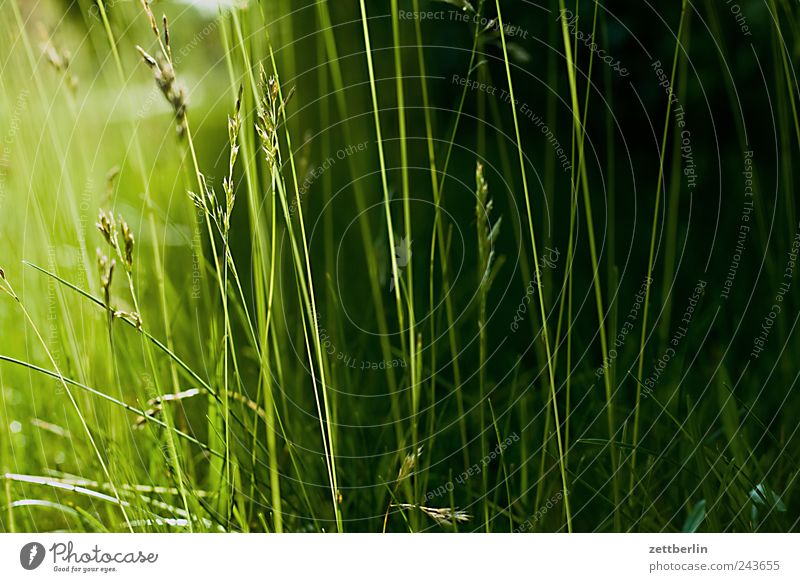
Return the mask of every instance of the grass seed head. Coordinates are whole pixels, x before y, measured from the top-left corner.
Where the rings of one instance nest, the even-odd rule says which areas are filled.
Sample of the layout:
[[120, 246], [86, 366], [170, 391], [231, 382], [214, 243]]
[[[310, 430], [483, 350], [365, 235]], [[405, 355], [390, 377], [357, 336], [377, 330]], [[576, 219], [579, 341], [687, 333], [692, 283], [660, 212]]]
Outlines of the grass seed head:
[[401, 466], [396, 480], [398, 485], [410, 475], [412, 474], [416, 466], [417, 459], [421, 456], [423, 448], [421, 445], [417, 450], [411, 453], [407, 454]]
[[181, 136], [185, 134], [186, 126], [185, 113], [186, 115], [187, 99], [186, 92], [183, 86], [177, 83], [175, 72], [172, 64], [170, 60], [162, 56], [155, 58], [150, 55], [138, 45], [137, 48], [145, 62], [153, 71], [154, 76], [157, 86], [172, 107], [175, 115], [178, 134]]
[[481, 275], [481, 286], [489, 286], [496, 271], [494, 245], [498, 236], [501, 220], [499, 218], [493, 225], [490, 217], [493, 207], [493, 201], [489, 196], [489, 190], [485, 175], [484, 165], [477, 161], [475, 174], [476, 180], [476, 219], [478, 234], [479, 271]]
[[228, 175], [223, 178], [223, 188], [226, 200], [226, 207], [223, 216], [224, 233], [228, 233], [230, 229], [230, 220], [235, 202], [235, 188], [233, 176], [234, 168], [239, 152], [239, 147], [238, 140], [241, 127], [241, 103], [243, 87], [244, 86], [240, 85], [235, 107], [234, 114], [228, 116], [228, 130], [230, 151]]
[[168, 22], [166, 15], [162, 15], [164, 43], [170, 57], [171, 55], [170, 36]]
[[420, 510], [434, 520], [439, 525], [454, 525], [457, 523], [463, 523], [469, 521], [472, 516], [466, 512], [462, 510], [447, 508], [431, 508], [421, 506]]
[[159, 32], [157, 22], [150, 6], [150, 2], [147, 0], [142, 0], [143, 8], [148, 18], [151, 29], [155, 35], [155, 36], [159, 37]]
[[280, 118], [287, 104], [295, 93], [295, 88], [290, 89], [287, 95], [282, 99], [279, 80], [275, 75], [268, 76], [263, 66], [260, 66], [260, 73], [262, 92], [262, 96], [257, 109], [257, 117], [256, 130], [261, 140], [262, 148], [270, 163], [279, 163], [278, 156], [278, 144], [277, 129], [280, 123]]
[[452, 526], [458, 523], [463, 523], [468, 521], [473, 517], [465, 511], [454, 508], [436, 508], [406, 503], [394, 504], [394, 506], [404, 509], [417, 509], [432, 519], [440, 526]]
[[52, 39], [43, 26], [40, 26], [41, 44], [42, 51], [46, 60], [52, 65], [57, 72], [63, 76], [69, 89], [73, 94], [76, 90], [78, 85], [78, 78], [73, 74], [70, 66], [71, 62], [71, 53], [65, 49], [59, 49], [55, 44]]
[[140, 46], [138, 45], [135, 47], [142, 57], [145, 62], [150, 68], [154, 69], [158, 67], [158, 64], [156, 60]]
[[97, 262], [101, 286], [106, 306], [110, 306], [110, 290], [113, 279], [113, 273], [117, 262], [113, 259], [109, 259], [98, 247], [97, 252]]
[[116, 226], [112, 212], [107, 212], [101, 209], [99, 212], [98, 219], [96, 226], [101, 233], [108, 244], [112, 246], [116, 246]]
[[269, 97], [272, 102], [277, 102], [279, 91], [279, 86], [275, 76], [270, 76], [268, 80], [268, 93]]
[[134, 236], [128, 225], [121, 215], [118, 218], [122, 235], [124, 247], [123, 252], [123, 256], [126, 268], [129, 272], [132, 270], [133, 262], [133, 254], [135, 242]]

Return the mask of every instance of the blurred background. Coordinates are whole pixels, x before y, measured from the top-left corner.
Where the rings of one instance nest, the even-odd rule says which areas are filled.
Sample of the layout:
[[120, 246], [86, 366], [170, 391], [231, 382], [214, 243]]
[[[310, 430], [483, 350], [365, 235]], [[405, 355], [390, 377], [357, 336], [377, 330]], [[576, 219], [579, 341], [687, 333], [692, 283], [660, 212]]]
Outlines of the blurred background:
[[[0, 266], [20, 301], [0, 299], [0, 449], [4, 479], [2, 531], [88, 530], [397, 531], [795, 531], [798, 525], [797, 464], [797, 252], [800, 245], [795, 189], [800, 129], [797, 110], [800, 12], [789, 0], [757, 0], [642, 3], [501, 1], [503, 36], [495, 2], [397, 2], [359, 1], [152, 2], [160, 34], [167, 15], [172, 68], [185, 91], [188, 137], [136, 46], [156, 56], [161, 49], [140, 1], [1, 0]], [[138, 317], [157, 344], [102, 308], [104, 287], [97, 254], [114, 256], [95, 224], [101, 208], [125, 219], [136, 240], [130, 283], [118, 258], [108, 307]], [[287, 117], [278, 129], [287, 204], [283, 210], [256, 128], [263, 92], [260, 68], [279, 79]], [[197, 170], [222, 201], [230, 158], [229, 117], [242, 87], [240, 152], [231, 174], [237, 198], [226, 240], [187, 195], [198, 192]], [[226, 247], [237, 272], [216, 288]], [[136, 419], [150, 407], [167, 426]], [[303, 225], [301, 269], [292, 252]], [[312, 272], [314, 310], [304, 303]], [[371, 66], [365, 52], [364, 21], [371, 41]], [[100, 307], [63, 282], [100, 299]]]

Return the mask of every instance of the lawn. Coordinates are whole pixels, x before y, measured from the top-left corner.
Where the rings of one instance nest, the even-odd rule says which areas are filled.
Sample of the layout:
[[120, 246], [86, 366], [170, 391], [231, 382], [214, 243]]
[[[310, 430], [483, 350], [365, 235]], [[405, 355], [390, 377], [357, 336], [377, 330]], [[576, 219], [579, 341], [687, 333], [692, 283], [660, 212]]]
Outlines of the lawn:
[[800, 8], [790, 0], [675, 0], [655, 4], [552, 0], [240, 0], [192, 3], [169, 0], [0, 0], [0, 532], [795, 532], [800, 521], [798, 478], [800, 231], [796, 197], [800, 151]]

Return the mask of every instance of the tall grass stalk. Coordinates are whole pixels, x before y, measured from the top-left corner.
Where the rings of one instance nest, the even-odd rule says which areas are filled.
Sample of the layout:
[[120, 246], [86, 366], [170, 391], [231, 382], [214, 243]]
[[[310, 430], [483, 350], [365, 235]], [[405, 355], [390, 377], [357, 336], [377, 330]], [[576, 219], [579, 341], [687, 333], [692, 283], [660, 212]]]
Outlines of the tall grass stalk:
[[[563, 446], [555, 385], [555, 372], [553, 366], [549, 337], [546, 312], [542, 292], [541, 278], [536, 277], [537, 292], [542, 326], [541, 333], [545, 344], [546, 362], [550, 386], [550, 391], [558, 450], [560, 471], [564, 496], [565, 517], [568, 531], [572, 533], [572, 522]], [[506, 39], [506, 35], [499, 0], [496, 0], [496, 5], [505, 66], [518, 151], [520, 171], [522, 179], [529, 231], [531, 242], [535, 273], [540, 273], [540, 268], [533, 221], [532, 210], [518, 119]]]
[[[573, 117], [573, 131], [579, 134], [576, 140], [578, 155], [578, 180], [581, 186], [585, 212], [593, 278], [593, 285], [597, 312], [602, 362], [606, 362], [608, 355], [608, 344], [605, 323], [605, 312], [600, 279], [599, 262], [595, 237], [594, 224], [583, 143], [583, 133], [577, 89], [577, 70], [573, 57], [573, 50], [570, 44], [566, 13], [563, 0], [559, 0], [561, 11], [561, 25], [566, 57]], [[612, 469], [612, 486], [614, 494], [614, 517], [615, 525], [619, 523], [618, 510], [620, 495], [616, 441], [616, 424], [614, 418], [613, 396], [610, 376], [605, 373], [604, 378], [610, 453]]]
[[[330, 398], [330, 386], [326, 380], [326, 371], [328, 367], [321, 342], [318, 321], [318, 314], [309, 254], [309, 247], [299, 189], [299, 184], [286, 111], [286, 102], [277, 73], [277, 67], [271, 44], [268, 37], [269, 56], [275, 75], [272, 79], [275, 94], [278, 99], [273, 98], [272, 123], [276, 131], [279, 124], [283, 126], [289, 165], [294, 185], [294, 192], [301, 238], [297, 240], [288, 206], [288, 191], [284, 177], [280, 172], [282, 157], [276, 135], [272, 146], [276, 155], [268, 155], [272, 172], [273, 185], [279, 196], [292, 248], [297, 278], [297, 286], [304, 302], [306, 319], [303, 324], [312, 380], [326, 454], [326, 461], [330, 482], [333, 508], [337, 530], [342, 531], [342, 518], [339, 499], [338, 477], [336, 467], [335, 434], [332, 425], [332, 414]], [[314, 358], [317, 362], [324, 412], [320, 408], [317, 383], [313, 366]], [[309, 343], [309, 327], [314, 344], [313, 348], [316, 358], [312, 356], [312, 349]], [[273, 90], [268, 84], [264, 90]], [[302, 244], [302, 260], [301, 255], [300, 244]]]
[[[647, 275], [647, 281], [651, 280], [654, 266], [656, 241], [658, 229], [658, 218], [660, 211], [662, 186], [664, 178], [664, 161], [666, 153], [672, 110], [675, 79], [687, 5], [687, 0], [683, 0], [672, 63], [664, 128], [661, 141], [659, 167], [656, 189], [650, 239]], [[635, 479], [636, 461], [636, 448], [639, 438], [639, 427], [641, 400], [641, 391], [644, 363], [645, 349], [648, 333], [647, 323], [650, 300], [650, 290], [653, 285], [649, 284], [646, 287], [642, 316], [642, 328], [639, 347], [633, 432], [632, 437], [633, 450], [631, 454], [630, 468], [631, 472], [631, 485]]]
[[[4, 276], [0, 276], [0, 291], [8, 293], [20, 309], [42, 347], [69, 399], [78, 417], [93, 450], [96, 458], [105, 476], [111, 487], [115, 497], [118, 501], [121, 499], [113, 479], [84, 415], [51, 352], [29, 312], [14, 290], [10, 282], [6, 280]], [[132, 533], [133, 529], [124, 506], [120, 506], [126, 525]]]
[[[407, 140], [405, 97], [404, 85], [398, 0], [391, 0], [393, 53], [398, 123], [398, 139], [400, 151], [400, 165], [403, 214], [405, 233], [399, 244], [407, 249], [411, 242], [413, 233], [412, 227], [410, 203], [409, 164]], [[404, 271], [408, 325], [407, 353], [409, 358], [410, 389], [411, 401], [410, 406], [411, 444], [412, 452], [419, 448], [419, 419], [421, 374], [418, 369], [416, 327], [414, 299], [413, 255], [406, 252], [408, 261]], [[412, 479], [415, 500], [417, 498], [419, 479]], [[396, 263], [397, 242], [393, 242], [392, 251], [393, 259]], [[398, 279], [394, 279], [398, 288], [402, 286]]]
[[[336, 100], [338, 116], [342, 119], [341, 126], [346, 143], [351, 144], [355, 143], [355, 135], [351, 126], [350, 109], [347, 104], [345, 83], [340, 60], [340, 56], [327, 0], [319, 0], [316, 4], [318, 17], [325, 47], [328, 68], [333, 86], [332, 93]], [[382, 355], [386, 361], [392, 358], [392, 350], [389, 340], [390, 336], [382, 290], [379, 281], [379, 268], [373, 248], [375, 240], [370, 222], [366, 217], [357, 221], [367, 265], [371, 293], [379, 334], [379, 339]], [[363, 185], [355, 159], [351, 155], [347, 161], [351, 175], [356, 207], [359, 214], [364, 216], [367, 204]], [[400, 407], [397, 396], [398, 384], [394, 368], [386, 373], [393, 417], [400, 418]], [[404, 438], [401, 425], [394, 422], [395, 435], [398, 449], [402, 449]], [[390, 239], [389, 246], [392, 255], [394, 241]]]

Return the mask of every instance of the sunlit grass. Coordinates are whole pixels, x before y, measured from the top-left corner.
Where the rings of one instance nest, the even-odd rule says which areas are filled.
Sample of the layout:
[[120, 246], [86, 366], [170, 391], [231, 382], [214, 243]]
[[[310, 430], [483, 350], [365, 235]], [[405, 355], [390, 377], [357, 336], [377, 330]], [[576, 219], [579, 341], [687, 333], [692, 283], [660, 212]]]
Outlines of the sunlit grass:
[[[727, 12], [709, 0], [697, 16], [685, 2], [664, 8], [665, 29], [647, 33], [647, 59], [632, 48], [611, 7], [599, 2], [550, 2], [535, 19], [512, 2], [275, 2], [226, 7], [213, 17], [175, 3], [77, 3], [71, 16], [55, 5], [6, 0], [0, 5], [2, 137], [0, 348], [1, 531], [516, 531], [787, 531], [797, 529], [794, 378], [796, 284], [789, 290], [766, 357], [745, 361], [764, 306], [743, 291], [775, 296], [797, 228], [793, 188], [800, 135], [797, 108], [797, 7], [769, 0], [774, 21], [752, 21], [772, 34], [755, 44], [773, 102], [743, 93], [732, 77], [701, 86], [697, 81], [736, 64]], [[710, 118], [697, 95], [703, 91], [719, 99], [713, 113], [728, 121], [719, 149], [726, 191], [739, 192], [741, 151], [756, 150], [756, 184], [779, 192], [774, 201], [760, 200], [747, 250], [765, 266], [759, 281], [741, 270], [737, 301], [718, 303], [717, 292], [738, 218], [739, 197], [726, 198], [709, 252], [710, 203], [685, 187], [674, 102], [690, 112], [698, 163], [709, 168], [715, 155], [698, 128]], [[655, 389], [645, 382], [669, 344], [697, 279], [710, 281], [690, 328]], [[630, 86], [576, 36], [575, 25], [640, 73]], [[737, 110], [774, 107], [775, 137]], [[652, 125], [629, 130], [633, 87]], [[645, 61], [670, 55], [666, 93]], [[427, 10], [462, 15], [440, 24], [400, 15]], [[563, 144], [569, 167], [564, 168], [540, 124]], [[699, 22], [720, 46], [719, 54], [691, 60], [710, 45]], [[721, 268], [705, 266], [708, 251]]]

